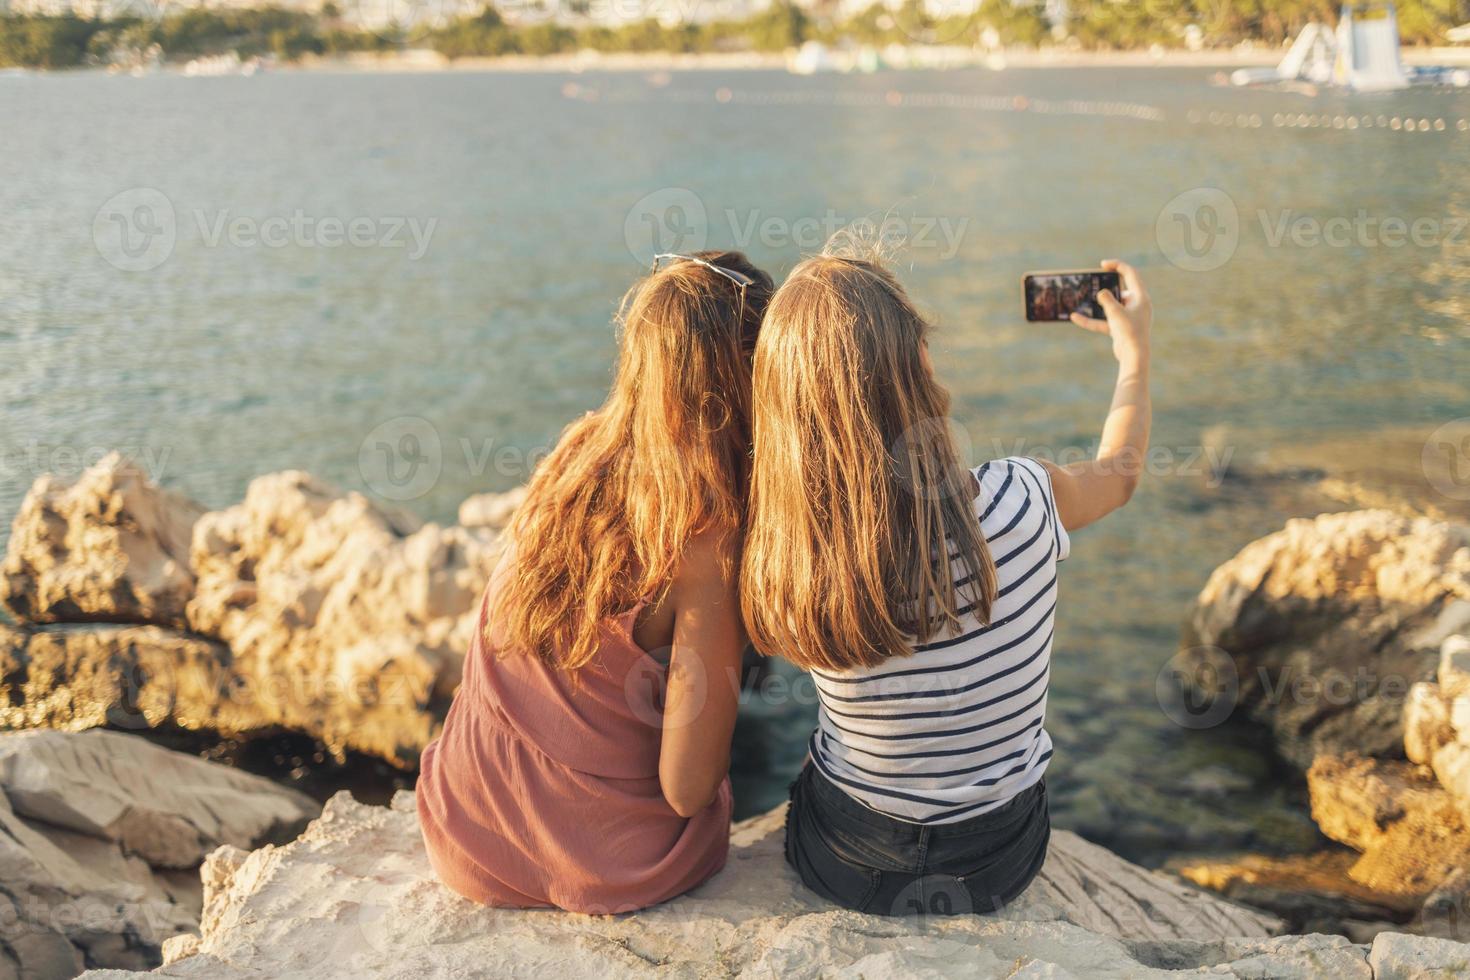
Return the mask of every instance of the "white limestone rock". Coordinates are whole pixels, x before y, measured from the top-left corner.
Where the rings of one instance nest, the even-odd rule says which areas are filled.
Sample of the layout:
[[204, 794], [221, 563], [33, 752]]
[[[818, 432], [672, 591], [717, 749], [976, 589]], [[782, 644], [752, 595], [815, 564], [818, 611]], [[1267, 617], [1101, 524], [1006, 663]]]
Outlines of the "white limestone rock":
[[[1131, 864], [1066, 832], [1056, 831], [1043, 875], [1022, 898], [993, 916], [885, 918], [836, 909], [807, 890], [785, 864], [782, 853], [783, 808], [735, 826], [728, 866], [708, 883], [669, 903], [632, 914], [608, 916], [489, 909], [455, 896], [434, 879], [419, 834], [410, 794], [402, 793], [390, 808], [364, 806], [339, 793], [297, 841], [248, 854], [222, 848], [204, 866], [221, 884], [208, 888], [197, 952], [172, 961], [155, 975], [220, 980], [251, 977], [646, 977], [652, 970], [671, 977], [792, 976], [1161, 978], [1181, 976], [1174, 961], [1186, 960], [1192, 972], [1228, 973], [1221, 965], [1240, 960], [1250, 975], [1299, 976], [1311, 957], [1341, 967], [1341, 976], [1363, 975], [1363, 951], [1335, 937], [1270, 939], [1276, 921]], [[127, 974], [96, 972], [95, 980]]]
[[1369, 956], [1369, 962], [1376, 980], [1455, 980], [1470, 976], [1470, 945], [1446, 939], [1397, 933], [1383, 933], [1375, 937]]

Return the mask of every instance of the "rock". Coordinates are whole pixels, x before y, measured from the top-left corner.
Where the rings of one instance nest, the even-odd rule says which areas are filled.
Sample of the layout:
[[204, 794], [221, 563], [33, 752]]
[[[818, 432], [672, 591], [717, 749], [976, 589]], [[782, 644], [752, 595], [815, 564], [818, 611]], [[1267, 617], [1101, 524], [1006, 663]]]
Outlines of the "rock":
[[1431, 764], [1436, 749], [1456, 739], [1456, 733], [1450, 722], [1450, 705], [1443, 696], [1439, 685], [1420, 681], [1410, 688], [1403, 716], [1405, 754], [1411, 762], [1423, 765]]
[[1218, 973], [1220, 964], [1229, 965], [1230, 975], [1242, 977], [1269, 977], [1275, 980], [1315, 980], [1329, 976], [1337, 980], [1371, 980], [1372, 974], [1366, 959], [1366, 950], [1342, 936], [1313, 934], [1284, 936], [1267, 939], [1228, 939], [1205, 942], [1184, 940], [1129, 944], [1142, 964], [1164, 970]]
[[155, 868], [193, 868], [222, 843], [247, 846], [262, 838], [297, 833], [319, 808], [309, 797], [266, 780], [192, 756], [161, 749], [125, 734], [96, 730], [80, 733], [37, 730], [0, 735], [0, 784], [14, 811], [23, 817], [120, 844], [124, 851], [140, 856]]
[[291, 836], [318, 810], [313, 801], [261, 778], [158, 747], [131, 735], [100, 731], [78, 733], [35, 731], [0, 735], [0, 976], [67, 978], [90, 965], [143, 969], [160, 963], [160, 945], [170, 937], [195, 930], [201, 909], [201, 891], [196, 871], [201, 855], [227, 843], [251, 848], [267, 840]]
[[0, 723], [11, 726], [175, 728], [249, 737], [291, 730], [315, 737], [339, 759], [356, 750], [413, 770], [457, 686], [483, 588], [502, 547], [495, 531], [433, 526], [293, 471], [253, 481], [242, 504], [213, 513], [147, 483], [141, 471], [114, 455], [84, 472], [73, 485], [42, 477], [33, 487], [16, 525], [0, 579], [0, 593], [22, 624], [0, 630]]
[[1418, 905], [1456, 870], [1470, 863], [1470, 832], [1455, 799], [1424, 768], [1398, 761], [1366, 759], [1355, 755], [1321, 756], [1308, 772], [1308, 782], [1313, 816], [1324, 834], [1363, 852], [1348, 875], [1389, 901]]
[[41, 627], [8, 627], [0, 623], [0, 725], [9, 728], [49, 727], [75, 731], [101, 726], [135, 730], [165, 726], [246, 735], [267, 724], [247, 702], [231, 695], [242, 686], [234, 671], [228, 647], [176, 630], [150, 626], [72, 625]]
[[1374, 939], [1368, 959], [1375, 980], [1418, 980], [1462, 978], [1470, 975], [1470, 945], [1445, 939], [1396, 933], [1383, 933]]
[[1438, 672], [1438, 694], [1447, 704], [1448, 721], [1460, 742], [1470, 745], [1470, 635], [1456, 634], [1447, 638], [1442, 646]]
[[1470, 886], [1470, 867], [1461, 867], [1440, 882], [1425, 900], [1421, 909], [1418, 924], [1418, 932], [1463, 941], [1470, 940]]
[[415, 528], [356, 493], [343, 495], [305, 474], [290, 471], [253, 480], [243, 504], [203, 516], [196, 524], [192, 557], [198, 583], [187, 612], [192, 629], [220, 639], [230, 647], [239, 670], [263, 690], [283, 676], [292, 683], [277, 686], [281, 696], [266, 699], [283, 724], [311, 732], [339, 755], [346, 747], [373, 754], [412, 769], [459, 680], [463, 651], [469, 647], [481, 593], [501, 549], [495, 535], [429, 524]]
[[527, 488], [523, 486], [503, 493], [483, 493], [468, 498], [460, 505], [458, 513], [459, 524], [468, 528], [486, 528], [494, 530], [503, 530], [510, 524], [515, 512], [526, 498]]
[[[653, 971], [676, 977], [783, 976], [1017, 976], [1177, 978], [1163, 962], [1185, 960], [1203, 972], [1237, 960], [1256, 976], [1302, 976], [1313, 956], [1351, 976], [1362, 970], [1363, 954], [1336, 937], [1268, 939], [1275, 921], [1141, 869], [1064, 831], [1056, 831], [1048, 864], [1033, 887], [1009, 907], [992, 916], [883, 918], [836, 909], [803, 887], [782, 859], [783, 808], [735, 825], [728, 866], [712, 880], [679, 899], [632, 914], [595, 916], [489, 909], [457, 897], [435, 881], [420, 840], [410, 794], [400, 794], [392, 809], [364, 806], [339, 793], [297, 842], [224, 858], [229, 881], [208, 894], [197, 952], [158, 971], [161, 976], [204, 978], [414, 976], [529, 976], [642, 977]], [[98, 972], [94, 980], [126, 974]]]
[[154, 486], [139, 467], [113, 452], [70, 483], [49, 474], [38, 478], [28, 493], [15, 520], [5, 559], [0, 568], [0, 603], [20, 620], [41, 623], [67, 621], [142, 622], [181, 626], [193, 585], [188, 559], [193, 524], [204, 510], [188, 498]]
[[1292, 521], [1281, 531], [1254, 542], [1214, 572], [1199, 597], [1184, 634], [1181, 675], [1188, 681], [1197, 677], [1201, 696], [1215, 697], [1215, 667], [1223, 651], [1236, 670], [1230, 689], [1240, 708], [1271, 728], [1283, 758], [1305, 771], [1319, 753], [1354, 752], [1392, 758], [1403, 753], [1403, 706], [1412, 684], [1434, 679], [1441, 643], [1463, 627], [1464, 613], [1470, 609], [1470, 527], [1380, 511], [1361, 511]]
[[1460, 804], [1466, 811], [1470, 813], [1470, 747], [1458, 741], [1450, 741], [1438, 747], [1431, 756], [1431, 763], [1434, 774], [1439, 782]]

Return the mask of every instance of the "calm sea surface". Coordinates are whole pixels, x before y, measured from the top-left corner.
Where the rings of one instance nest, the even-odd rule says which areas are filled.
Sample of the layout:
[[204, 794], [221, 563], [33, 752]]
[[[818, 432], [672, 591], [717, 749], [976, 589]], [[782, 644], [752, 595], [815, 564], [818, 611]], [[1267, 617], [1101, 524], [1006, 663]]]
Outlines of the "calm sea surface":
[[[1020, 319], [1019, 277], [1027, 269], [1081, 267], [1115, 255], [1141, 266], [1156, 300], [1156, 444], [1169, 451], [1128, 510], [1077, 536], [1063, 575], [1051, 721], [1060, 748], [1052, 767], [1057, 820], [1138, 855], [1302, 842], [1297, 788], [1265, 763], [1258, 741], [1236, 725], [1199, 732], [1171, 722], [1154, 693], [1192, 599], [1213, 567], [1290, 516], [1333, 507], [1307, 490], [1320, 449], [1360, 467], [1376, 450], [1470, 413], [1470, 132], [1470, 95], [1428, 91], [1373, 96], [1236, 90], [1209, 85], [1207, 69], [1056, 69], [798, 78], [775, 72], [352, 75], [278, 73], [251, 78], [113, 77], [89, 74], [0, 77], [0, 516], [7, 522], [38, 471], [70, 472], [108, 447], [133, 452], [164, 482], [216, 507], [237, 500], [254, 475], [297, 467], [445, 521], [469, 493], [513, 487], [568, 420], [600, 403], [609, 382], [614, 304], [659, 242], [676, 248], [742, 247], [779, 278], [833, 226], [868, 218], [909, 239], [896, 260], [912, 294], [940, 323], [936, 358], [972, 459], [1090, 447], [1112, 390], [1107, 342], [1064, 325], [1028, 325]], [[734, 762], [742, 812], [772, 805], [799, 764], [816, 708], [791, 671], [777, 669], [778, 684], [748, 706]], [[1209, 489], [1198, 456], [1203, 445], [1277, 474]]]

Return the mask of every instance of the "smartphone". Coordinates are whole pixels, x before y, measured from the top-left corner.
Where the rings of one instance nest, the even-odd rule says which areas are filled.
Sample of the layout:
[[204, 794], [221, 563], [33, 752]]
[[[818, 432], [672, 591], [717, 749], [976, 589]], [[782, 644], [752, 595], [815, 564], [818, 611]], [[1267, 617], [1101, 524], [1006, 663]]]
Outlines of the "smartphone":
[[1120, 297], [1121, 280], [1118, 273], [1100, 270], [1037, 272], [1027, 274], [1022, 278], [1026, 318], [1030, 322], [1051, 322], [1068, 321], [1072, 312], [1079, 311], [1092, 318], [1103, 319], [1105, 314], [1096, 296], [1104, 289], [1111, 290], [1115, 297]]

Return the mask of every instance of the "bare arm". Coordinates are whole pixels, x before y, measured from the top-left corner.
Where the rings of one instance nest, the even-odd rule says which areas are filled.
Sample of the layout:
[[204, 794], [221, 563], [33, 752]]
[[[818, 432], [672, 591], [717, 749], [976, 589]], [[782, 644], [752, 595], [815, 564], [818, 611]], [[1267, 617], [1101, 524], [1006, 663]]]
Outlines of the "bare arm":
[[1096, 320], [1073, 312], [1072, 319], [1079, 327], [1110, 336], [1118, 366], [1118, 376], [1109, 413], [1105, 421], [1096, 459], [1062, 466], [1047, 462], [1062, 523], [1069, 531], [1084, 527], [1124, 505], [1130, 499], [1140, 480], [1148, 448], [1151, 419], [1151, 405], [1149, 389], [1151, 302], [1138, 274], [1130, 265], [1114, 260], [1105, 260], [1101, 267], [1120, 272], [1125, 295], [1122, 302], [1106, 291], [1099, 295], [1107, 320]]
[[661, 790], [669, 805], [682, 816], [693, 817], [712, 802], [729, 769], [730, 748], [739, 702], [741, 657], [746, 642], [735, 579], [726, 577], [722, 559], [729, 542], [713, 532], [696, 536], [687, 549], [669, 596], [675, 611], [673, 649], [669, 667], [659, 769]]

